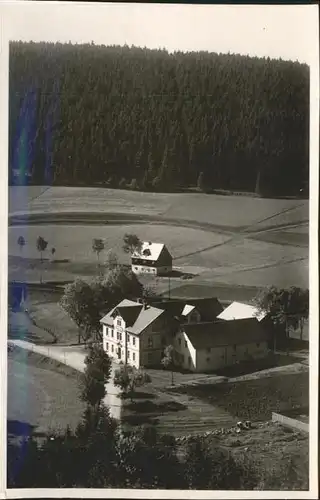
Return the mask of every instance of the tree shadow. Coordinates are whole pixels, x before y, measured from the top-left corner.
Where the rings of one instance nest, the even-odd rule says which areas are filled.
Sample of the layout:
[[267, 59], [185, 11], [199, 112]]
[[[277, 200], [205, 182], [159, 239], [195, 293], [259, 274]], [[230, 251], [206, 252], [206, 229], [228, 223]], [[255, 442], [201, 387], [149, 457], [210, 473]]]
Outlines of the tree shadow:
[[127, 405], [127, 409], [134, 412], [138, 413], [147, 414], [151, 414], [155, 413], [158, 414], [162, 414], [172, 412], [177, 412], [185, 410], [186, 406], [180, 403], [173, 401], [169, 401], [161, 403], [156, 403], [146, 400], [148, 401], [136, 402], [132, 402]]
[[132, 398], [133, 399], [137, 400], [146, 399], [150, 400], [151, 399], [156, 399], [158, 396], [152, 393], [140, 391], [136, 391], [138, 392], [134, 392], [132, 396], [129, 395], [124, 393], [123, 395], [122, 393], [122, 399], [127, 400]]
[[159, 423], [159, 419], [154, 417], [150, 417], [149, 415], [127, 415], [122, 418], [122, 422], [131, 426], [152, 425], [156, 425]]

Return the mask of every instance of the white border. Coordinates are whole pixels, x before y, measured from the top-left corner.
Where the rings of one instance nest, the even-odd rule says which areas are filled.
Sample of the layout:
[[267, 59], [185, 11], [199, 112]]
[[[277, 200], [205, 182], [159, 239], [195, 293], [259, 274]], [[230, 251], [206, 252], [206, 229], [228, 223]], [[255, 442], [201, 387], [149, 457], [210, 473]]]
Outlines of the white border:
[[[318, 197], [319, 175], [319, 56], [318, 33], [319, 28], [317, 20], [319, 15], [317, 5], [306, 5], [302, 6], [307, 9], [313, 9], [315, 21], [311, 34], [312, 42], [311, 46], [313, 51], [310, 68], [310, 202], [310, 233], [309, 240], [310, 246], [309, 277], [310, 299], [310, 433], [310, 488], [308, 492], [268, 491], [188, 491], [164, 490], [78, 489], [6, 489], [6, 454], [6, 419], [2, 417], [0, 425], [1, 453], [0, 492], [1, 498], [137, 498], [175, 498], [179, 499], [206, 498], [232, 499], [241, 498], [259, 498], [263, 499], [290, 498], [318, 498], [318, 373], [319, 327], [318, 266]], [[1, 233], [0, 256], [0, 301], [1, 305], [0, 316], [0, 325], [2, 348], [0, 352], [0, 391], [2, 416], [5, 416], [7, 388], [7, 355], [6, 342], [7, 320], [7, 271], [8, 237], [7, 233], [8, 207], [8, 181], [7, 174], [8, 154], [7, 150], [8, 132], [8, 62], [9, 18], [5, 19], [5, 10], [7, 15], [9, 2], [1, 2], [0, 7], [0, 115], [0, 163], [1, 167], [0, 200]], [[65, 4], [69, 2], [45, 2], [46, 8]], [[41, 2], [32, 2], [34, 9], [36, 4], [40, 9]], [[1, 8], [6, 3], [6, 9]], [[77, 4], [73, 4], [75, 9]]]

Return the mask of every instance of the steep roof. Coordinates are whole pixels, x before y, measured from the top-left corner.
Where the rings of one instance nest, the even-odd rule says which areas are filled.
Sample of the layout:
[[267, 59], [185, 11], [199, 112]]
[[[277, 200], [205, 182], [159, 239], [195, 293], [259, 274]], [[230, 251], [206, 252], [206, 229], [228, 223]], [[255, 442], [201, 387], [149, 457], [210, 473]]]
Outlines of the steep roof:
[[237, 345], [260, 342], [267, 340], [267, 334], [255, 317], [231, 321], [221, 321], [197, 324], [184, 325], [184, 330], [193, 346], [197, 349], [202, 349], [214, 347], [233, 345], [237, 344]]
[[194, 309], [195, 311], [195, 306], [188, 304], [186, 304], [183, 309], [181, 314], [183, 315], [181, 316], [188, 316], [188, 314], [190, 314]]
[[219, 314], [224, 310], [220, 302], [215, 298], [201, 298], [199, 299], [180, 299], [157, 301], [153, 302], [153, 306], [163, 309], [173, 316], [180, 317], [184, 314], [183, 311], [189, 310], [190, 313], [192, 307], [197, 309], [200, 314], [202, 321], [214, 321]]
[[233, 302], [216, 317], [222, 320], [228, 321], [236, 319], [255, 318], [260, 321], [266, 317], [266, 313], [262, 313], [254, 306], [248, 304], [237, 302]]
[[143, 241], [142, 244], [141, 251], [139, 252], [135, 251], [132, 255], [132, 258], [143, 258], [144, 260], [151, 261], [157, 261], [161, 253], [165, 246], [163, 243], [147, 242]]
[[139, 334], [162, 314], [164, 314], [164, 310], [149, 306], [145, 308], [143, 304], [124, 299], [103, 317], [100, 322], [106, 325], [113, 326], [114, 316], [118, 314], [123, 318], [126, 324], [126, 330], [131, 333], [135, 334]]

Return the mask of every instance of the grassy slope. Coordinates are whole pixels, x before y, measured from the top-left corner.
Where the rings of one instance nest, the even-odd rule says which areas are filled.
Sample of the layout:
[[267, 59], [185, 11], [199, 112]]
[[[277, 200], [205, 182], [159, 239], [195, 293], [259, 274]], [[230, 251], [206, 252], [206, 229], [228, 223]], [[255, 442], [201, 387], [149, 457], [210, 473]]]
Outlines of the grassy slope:
[[68, 426], [74, 428], [82, 417], [85, 406], [79, 399], [79, 373], [71, 368], [56, 361], [15, 347], [14, 352], [8, 354], [8, 420], [11, 425], [18, 420], [32, 425], [35, 431], [40, 433], [47, 432], [53, 429], [62, 429]]

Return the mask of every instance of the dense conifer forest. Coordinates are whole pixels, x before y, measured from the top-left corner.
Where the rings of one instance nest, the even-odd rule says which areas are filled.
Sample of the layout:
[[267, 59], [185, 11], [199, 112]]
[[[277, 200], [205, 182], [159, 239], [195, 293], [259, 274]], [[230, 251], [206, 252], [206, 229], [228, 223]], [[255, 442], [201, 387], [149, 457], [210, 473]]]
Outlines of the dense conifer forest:
[[309, 66], [295, 62], [236, 55], [203, 52], [181, 53], [132, 47], [12, 42], [10, 46], [9, 97], [9, 183], [26, 183], [26, 176], [31, 184], [76, 185], [97, 185], [159, 191], [175, 190], [198, 186], [202, 190], [228, 190], [254, 192], [269, 196], [298, 194], [308, 183], [309, 113]]

